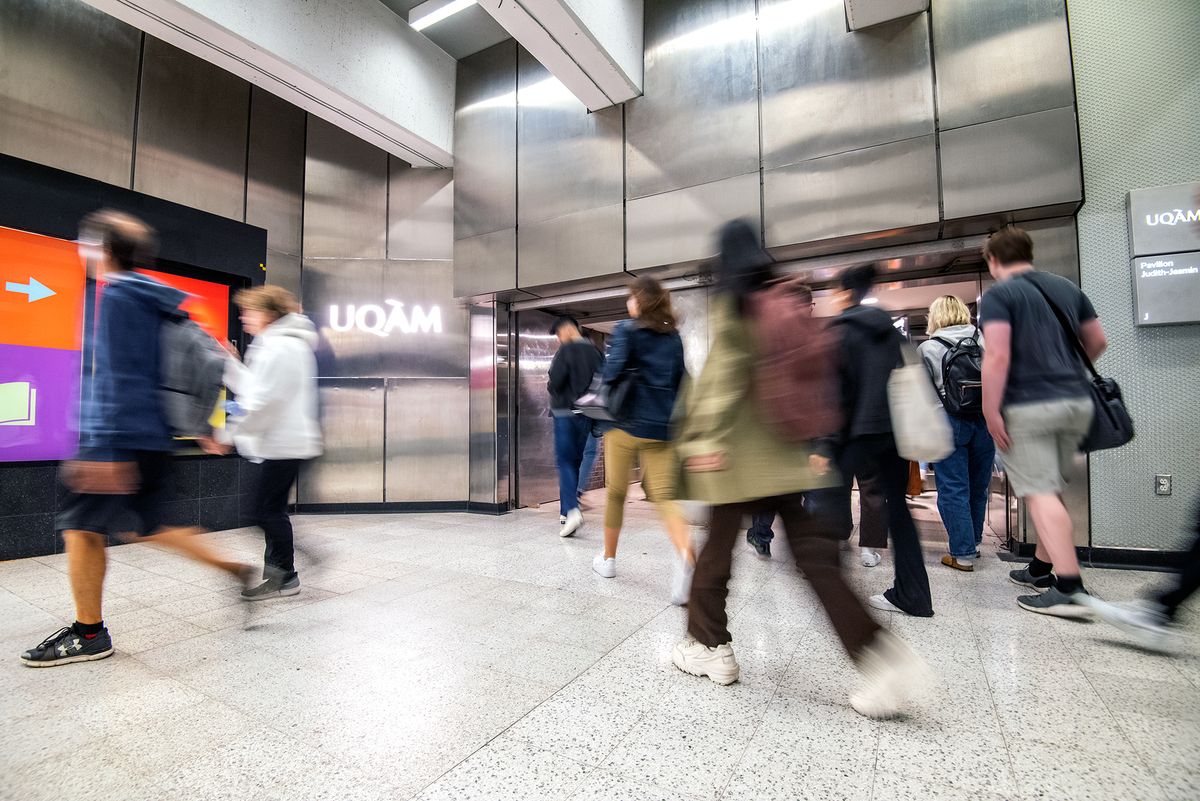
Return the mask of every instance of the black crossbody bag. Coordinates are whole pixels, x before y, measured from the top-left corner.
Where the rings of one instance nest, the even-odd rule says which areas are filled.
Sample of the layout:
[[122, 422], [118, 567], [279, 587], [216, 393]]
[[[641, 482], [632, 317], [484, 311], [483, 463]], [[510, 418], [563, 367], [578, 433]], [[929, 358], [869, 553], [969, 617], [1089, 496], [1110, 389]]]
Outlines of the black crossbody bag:
[[1114, 379], [1102, 377], [1095, 368], [1075, 331], [1064, 314], [1032, 277], [1026, 276], [1029, 282], [1041, 294], [1062, 327], [1066, 338], [1091, 375], [1089, 386], [1094, 408], [1093, 419], [1088, 433], [1080, 447], [1085, 453], [1121, 447], [1134, 438], [1134, 428], [1119, 386]]
[[629, 406], [638, 380], [638, 368], [633, 362], [637, 351], [631, 340], [629, 357], [625, 367], [611, 382], [604, 382], [603, 377], [603, 365], [597, 372], [588, 391], [573, 403], [575, 413], [599, 422], [620, 422], [627, 419]]

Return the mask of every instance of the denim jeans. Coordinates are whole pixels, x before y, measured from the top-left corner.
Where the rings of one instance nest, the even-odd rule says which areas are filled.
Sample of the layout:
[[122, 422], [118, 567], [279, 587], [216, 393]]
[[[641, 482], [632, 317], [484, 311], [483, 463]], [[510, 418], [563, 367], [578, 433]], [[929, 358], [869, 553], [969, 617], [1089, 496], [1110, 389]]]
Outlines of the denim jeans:
[[577, 494], [582, 495], [586, 490], [597, 459], [599, 438], [594, 430], [590, 430], [582, 458], [582, 462], [580, 467]]
[[591, 421], [587, 418], [580, 415], [571, 414], [554, 417], [555, 452], [560, 492], [560, 515], [566, 515], [570, 510], [578, 508], [578, 490], [581, 463], [589, 434]]
[[935, 465], [938, 509], [948, 533], [949, 551], [952, 556], [972, 559], [981, 541], [988, 499], [995, 447], [983, 417], [950, 417], [956, 449], [950, 456]]
[[[800, 494], [804, 510], [813, 515], [821, 515], [824, 519], [831, 520], [838, 509], [839, 496], [837, 487], [824, 489], [807, 491]], [[774, 511], [756, 513], [751, 517], [752, 522], [748, 534], [758, 540], [768, 543], [773, 542], [774, 534], [772, 526], [777, 515]]]

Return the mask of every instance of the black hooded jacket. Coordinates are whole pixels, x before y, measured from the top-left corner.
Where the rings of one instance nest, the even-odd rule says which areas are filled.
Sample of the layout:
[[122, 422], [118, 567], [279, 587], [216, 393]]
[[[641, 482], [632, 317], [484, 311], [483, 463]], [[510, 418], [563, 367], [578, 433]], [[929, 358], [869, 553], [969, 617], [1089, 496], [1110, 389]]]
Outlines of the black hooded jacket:
[[858, 305], [847, 309], [834, 321], [841, 343], [839, 369], [842, 407], [845, 412], [845, 422], [840, 439], [843, 444], [849, 440], [871, 435], [890, 434], [892, 430], [887, 393], [887, 383], [892, 370], [902, 363], [900, 346], [902, 338], [889, 315], [881, 309]]

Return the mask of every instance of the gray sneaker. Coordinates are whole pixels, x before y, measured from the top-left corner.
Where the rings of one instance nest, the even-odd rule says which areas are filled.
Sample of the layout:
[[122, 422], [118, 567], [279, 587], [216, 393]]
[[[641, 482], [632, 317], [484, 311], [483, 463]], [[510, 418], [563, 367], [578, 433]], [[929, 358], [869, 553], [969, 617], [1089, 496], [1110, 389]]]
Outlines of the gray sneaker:
[[1035, 595], [1019, 596], [1016, 601], [1021, 608], [1036, 613], [1071, 619], [1091, 619], [1094, 613], [1092, 609], [1085, 601], [1087, 594], [1084, 590], [1069, 595], [1061, 591], [1056, 587], [1050, 587], [1045, 592]]
[[259, 601], [284, 596], [293, 596], [300, 593], [300, 583], [297, 575], [293, 573], [290, 577], [286, 577], [276, 575], [270, 576], [257, 586], [244, 589], [241, 594], [242, 599], [249, 601]]
[[1015, 584], [1032, 588], [1039, 592], [1042, 592], [1054, 586], [1053, 574], [1049, 574], [1039, 577], [1035, 577], [1029, 571], [1027, 566], [1018, 570], [1013, 570], [1009, 572], [1009, 579]]

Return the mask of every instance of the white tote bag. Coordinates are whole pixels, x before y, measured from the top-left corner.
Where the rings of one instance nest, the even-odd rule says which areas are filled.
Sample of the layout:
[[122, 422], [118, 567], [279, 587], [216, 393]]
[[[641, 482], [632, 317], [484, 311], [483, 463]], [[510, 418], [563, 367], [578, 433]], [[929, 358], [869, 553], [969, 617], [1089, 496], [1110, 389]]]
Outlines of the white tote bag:
[[942, 407], [927, 369], [919, 362], [894, 369], [888, 380], [888, 399], [894, 435], [898, 452], [901, 457], [915, 462], [938, 462], [949, 456], [954, 450], [953, 434], [948, 417]]

